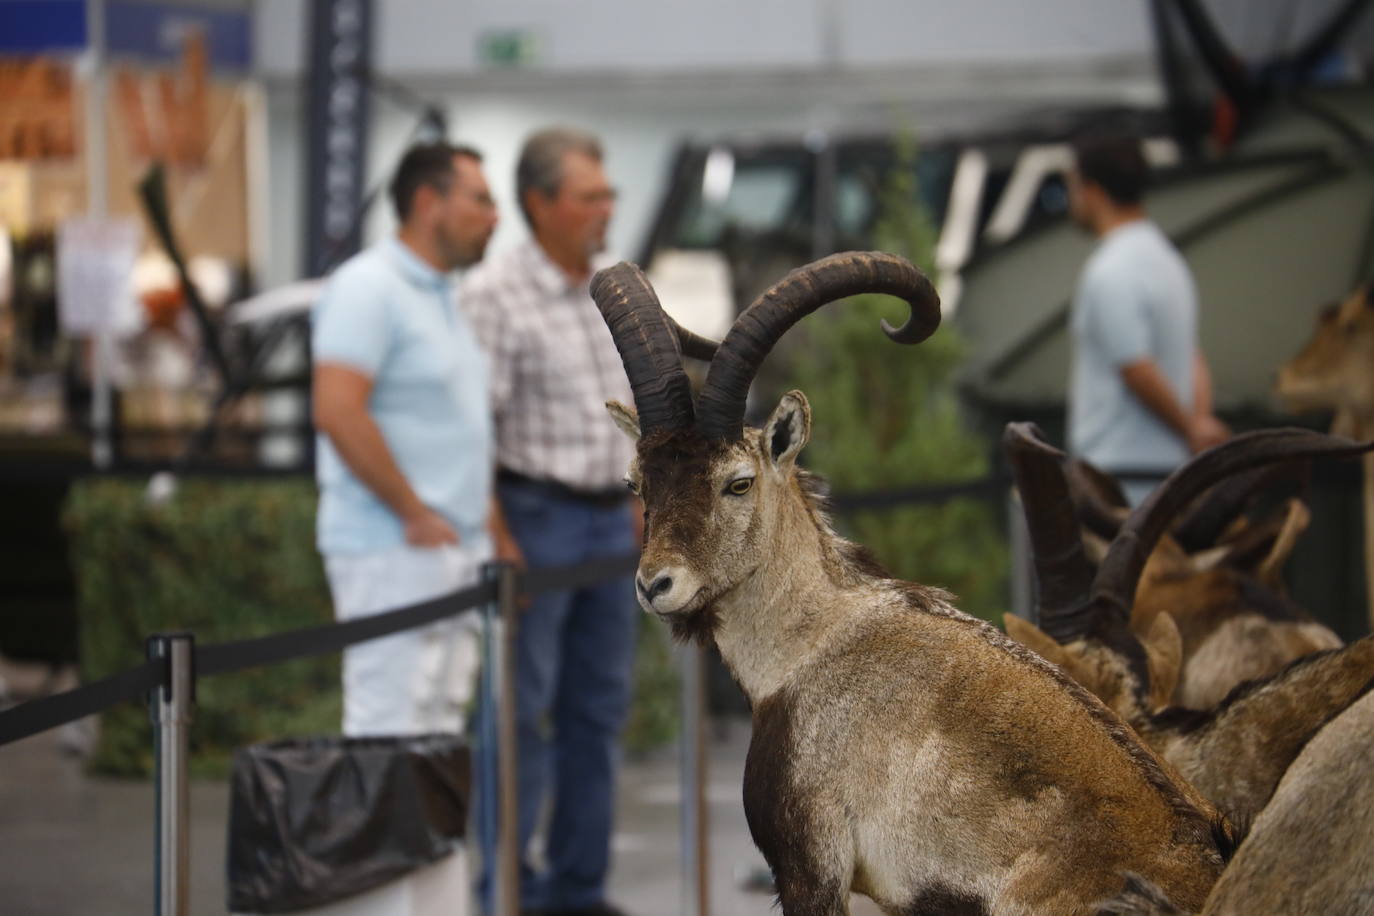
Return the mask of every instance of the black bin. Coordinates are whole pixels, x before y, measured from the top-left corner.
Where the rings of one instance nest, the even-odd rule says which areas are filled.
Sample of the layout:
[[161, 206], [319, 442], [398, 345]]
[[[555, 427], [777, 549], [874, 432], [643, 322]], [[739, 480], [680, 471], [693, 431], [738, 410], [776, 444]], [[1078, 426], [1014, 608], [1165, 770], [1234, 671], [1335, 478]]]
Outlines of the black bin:
[[471, 763], [469, 750], [459, 735], [432, 734], [357, 738], [331, 737], [287, 740], [241, 748], [234, 754], [228, 827], [226, 903], [231, 913], [285, 913], [324, 905], [379, 886], [452, 853], [464, 837], [469, 802]]

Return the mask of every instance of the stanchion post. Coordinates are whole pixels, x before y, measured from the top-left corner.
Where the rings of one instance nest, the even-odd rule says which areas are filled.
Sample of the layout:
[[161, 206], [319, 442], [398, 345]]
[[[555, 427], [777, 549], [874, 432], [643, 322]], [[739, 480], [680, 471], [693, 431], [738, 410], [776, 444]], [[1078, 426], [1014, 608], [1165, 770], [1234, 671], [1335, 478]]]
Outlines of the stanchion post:
[[[482, 604], [482, 665], [479, 688], [479, 703], [478, 730], [479, 783], [477, 790], [479, 835], [483, 842], [483, 856], [494, 848], [499, 826], [497, 815], [499, 775], [499, 762], [497, 744], [497, 668], [499, 657], [497, 648], [498, 614], [498, 601], [494, 600]], [[495, 887], [483, 887], [480, 912], [498, 912], [493, 904]], [[493, 583], [497, 581], [497, 570], [491, 566], [485, 566], [484, 577]]]
[[[502, 916], [519, 916], [519, 873], [517, 763], [515, 667], [515, 641], [518, 627], [519, 581], [516, 568], [507, 562], [486, 566], [486, 573], [496, 586], [495, 612], [500, 621], [497, 669], [501, 689], [495, 690], [494, 703], [486, 708], [496, 714], [495, 735], [498, 791], [497, 848], [495, 867], [491, 873], [496, 886], [496, 913]], [[488, 725], [483, 738], [491, 738], [491, 729]], [[484, 751], [484, 760], [490, 762], [490, 754]], [[484, 789], [490, 790], [489, 779]]]
[[156, 761], [155, 916], [189, 916], [189, 873], [190, 851], [188, 779], [188, 741], [194, 696], [194, 636], [188, 632], [150, 636], [147, 646], [148, 658], [165, 660], [167, 671], [163, 684], [155, 690], [149, 706], [154, 725]]
[[707, 916], [709, 909], [709, 865], [708, 854], [709, 816], [706, 793], [707, 774], [705, 688], [705, 652], [697, 646], [688, 646], [682, 652], [682, 723], [680, 792], [681, 796], [682, 901], [683, 916]]

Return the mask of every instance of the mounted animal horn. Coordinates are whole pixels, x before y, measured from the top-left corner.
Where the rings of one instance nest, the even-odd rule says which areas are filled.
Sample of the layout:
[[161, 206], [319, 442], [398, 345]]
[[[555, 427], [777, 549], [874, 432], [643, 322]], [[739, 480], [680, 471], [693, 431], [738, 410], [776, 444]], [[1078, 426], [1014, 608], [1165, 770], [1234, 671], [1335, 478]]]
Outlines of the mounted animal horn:
[[849, 252], [829, 256], [793, 271], [761, 295], [736, 320], [713, 358], [699, 401], [698, 429], [705, 438], [735, 441], [742, 435], [747, 393], [761, 363], [784, 333], [801, 318], [837, 299], [865, 293], [883, 293], [906, 299], [912, 314], [899, 329], [882, 321], [883, 331], [896, 343], [915, 344], [927, 339], [938, 327], [940, 319], [939, 297], [930, 281], [906, 259], [882, 252]]
[[1354, 457], [1374, 449], [1374, 441], [1364, 443], [1298, 428], [1278, 428], [1241, 434], [1197, 456], [1172, 474], [1134, 511], [1111, 544], [1095, 578], [1093, 593], [1095, 603], [1107, 602], [1129, 612], [1140, 575], [1151, 551], [1178, 512], [1209, 487], [1225, 478], [1275, 463], [1323, 457], [1334, 458]]
[[1272, 498], [1277, 492], [1284, 495], [1301, 490], [1307, 476], [1306, 462], [1285, 462], [1277, 465], [1257, 468], [1221, 481], [1200, 497], [1183, 513], [1173, 528], [1172, 535], [1182, 548], [1190, 553], [1214, 547], [1229, 525], [1246, 510], [1250, 502], [1261, 492]]
[[1069, 495], [1083, 525], [1094, 534], [1109, 540], [1116, 535], [1130, 510], [1130, 503], [1115, 478], [1083, 459], [1065, 459], [1062, 466], [1069, 488]]
[[1019, 492], [1030, 538], [1038, 589], [1039, 627], [1062, 644], [1085, 634], [1091, 619], [1089, 605], [1093, 576], [1083, 549], [1081, 532], [1062, 467], [1063, 453], [1044, 442], [1037, 426], [1027, 423], [1009, 423], [1005, 428], [1003, 442]]
[[646, 435], [653, 430], [690, 428], [695, 420], [690, 383], [681, 363], [683, 353], [698, 359], [710, 359], [717, 347], [714, 343], [680, 327], [662, 308], [654, 291], [638, 267], [625, 261], [598, 272], [591, 280], [591, 294], [610, 330], [625, 367], [633, 392], [642, 434]]

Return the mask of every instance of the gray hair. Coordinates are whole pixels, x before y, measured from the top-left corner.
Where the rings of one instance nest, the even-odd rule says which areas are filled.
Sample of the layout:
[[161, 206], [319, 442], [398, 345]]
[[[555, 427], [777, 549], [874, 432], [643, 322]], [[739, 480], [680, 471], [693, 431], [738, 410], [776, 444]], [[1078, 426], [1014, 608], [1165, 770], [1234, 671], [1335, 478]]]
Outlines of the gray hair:
[[534, 229], [532, 219], [526, 203], [526, 191], [536, 190], [547, 197], [557, 196], [563, 179], [563, 160], [566, 153], [573, 152], [584, 154], [598, 162], [602, 161], [603, 155], [601, 143], [593, 134], [575, 128], [551, 127], [532, 134], [525, 142], [518, 161], [516, 173], [516, 192], [518, 202], [528, 224]]

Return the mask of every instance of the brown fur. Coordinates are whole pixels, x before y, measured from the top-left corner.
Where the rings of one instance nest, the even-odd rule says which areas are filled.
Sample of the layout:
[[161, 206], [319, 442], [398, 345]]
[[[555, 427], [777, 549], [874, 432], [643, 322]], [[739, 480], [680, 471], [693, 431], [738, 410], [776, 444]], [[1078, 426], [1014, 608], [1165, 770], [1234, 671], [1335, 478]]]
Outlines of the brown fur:
[[[1276, 791], [1201, 909], [1202, 916], [1254, 916], [1258, 914], [1319, 914], [1335, 916], [1372, 916], [1374, 912], [1374, 781], [1370, 763], [1374, 760], [1374, 693], [1368, 693], [1329, 723], [1310, 741], [1284, 775]], [[1101, 912], [1120, 916], [1175, 916], [1195, 909], [1177, 906], [1159, 886], [1133, 876], [1123, 893], [1104, 903]]]
[[[1340, 646], [1338, 639], [1285, 597], [1229, 563], [1238, 560], [1268, 568], [1281, 563], [1306, 521], [1306, 512], [1289, 504], [1279, 522], [1240, 527], [1238, 537], [1204, 556], [1187, 554], [1166, 535], [1155, 545], [1141, 575], [1127, 628], [1114, 606], [1098, 603], [1086, 634], [1062, 646], [1030, 623], [1008, 616], [1008, 632], [1055, 662], [1131, 724], [1146, 742], [1176, 767], [1231, 818], [1244, 822], [1265, 806], [1283, 772], [1314, 733], [1368, 689], [1374, 677], [1374, 641], [1366, 640], [1345, 649], [1314, 656], [1314, 650]], [[1197, 706], [1165, 708], [1169, 696], [1186, 697]]]
[[[1300, 499], [1289, 499], [1275, 512], [1254, 522], [1242, 517], [1234, 521], [1217, 542], [1189, 554], [1169, 535], [1162, 536], [1154, 547], [1137, 584], [1131, 612], [1131, 630], [1142, 639], [1160, 613], [1171, 613], [1183, 639], [1182, 664], [1173, 694], [1161, 694], [1152, 679], [1150, 708], [1159, 709], [1171, 704], [1197, 708], [1211, 708], [1239, 683], [1275, 673], [1300, 656], [1342, 645], [1338, 637], [1286, 597], [1280, 572], [1310, 520], [1310, 513]], [[1080, 460], [1065, 466], [1065, 476], [1080, 514], [1086, 555], [1099, 566], [1108, 546], [1098, 535], [1102, 530], [1080, 506], [1109, 505], [1115, 480]], [[1115, 710], [1123, 709], [1114, 699], [1098, 692]]]
[[[1130, 625], [1136, 634], [1146, 633], [1160, 612], [1172, 616], [1182, 640], [1182, 666], [1178, 683], [1170, 699], [1172, 704], [1205, 710], [1215, 705], [1239, 683], [1272, 675], [1303, 655], [1341, 646], [1340, 638], [1280, 592], [1267, 587], [1247, 570], [1228, 564], [1225, 554], [1212, 559], [1204, 568], [1166, 537], [1153, 551], [1137, 587]], [[1255, 568], [1269, 568], [1281, 563], [1272, 550], [1254, 558]], [[1274, 549], [1291, 550], [1292, 539], [1280, 539]]]
[[[1268, 801], [1281, 776], [1314, 733], [1374, 686], [1374, 635], [1345, 647], [1304, 656], [1266, 678], [1242, 683], [1220, 702], [1204, 710], [1173, 707], [1158, 711], [1148, 710], [1139, 698], [1150, 693], [1148, 687], [1134, 683], [1132, 669], [1123, 663], [1118, 654], [1089, 639], [1061, 646], [1027, 622], [1008, 615], [1008, 632], [1047, 655], [1126, 720], [1147, 744], [1177, 768], [1187, 780], [1236, 822], [1247, 823]], [[1158, 628], [1158, 621], [1171, 619], [1167, 614], [1157, 617], [1154, 638], [1160, 648], [1148, 640], [1143, 643], [1153, 672], [1176, 670], [1176, 662], [1159, 656], [1177, 652], [1176, 630]]]
[[1204, 912], [1216, 916], [1237, 916], [1264, 913], [1374, 914], [1374, 777], [1374, 695], [1367, 694], [1313, 738], [1282, 779], [1271, 803], [1258, 817], [1248, 839], [1208, 899]]
[[1367, 637], [1341, 650], [1331, 650], [1301, 658], [1281, 673], [1264, 680], [1243, 684], [1214, 708], [1198, 714], [1189, 710], [1166, 711], [1136, 725], [1141, 737], [1175, 765], [1192, 784], [1237, 822], [1249, 823], [1269, 801], [1282, 776], [1314, 734], [1374, 686], [1374, 637]]
[[[1143, 745], [1115, 715], [1058, 669], [988, 625], [956, 611], [941, 591], [894, 580], [831, 530], [812, 479], [799, 475], [793, 462], [809, 433], [809, 408], [800, 392], [791, 392], [763, 431], [749, 429], [737, 444], [692, 442], [692, 434], [657, 435], [640, 443], [631, 476], [646, 501], [648, 528], [640, 566], [641, 602], [685, 635], [709, 634], [754, 707], [755, 729], [745, 773], [745, 802], [751, 830], [776, 878], [785, 914], [844, 914], [849, 890], [868, 894], [888, 913], [924, 913], [945, 905], [962, 912], [1080, 914], [1120, 890], [1131, 871], [1156, 882], [1174, 898], [1199, 906], [1229, 853], [1229, 827], [1209, 803]], [[731, 495], [728, 486], [742, 474], [754, 475], [745, 495]]]

